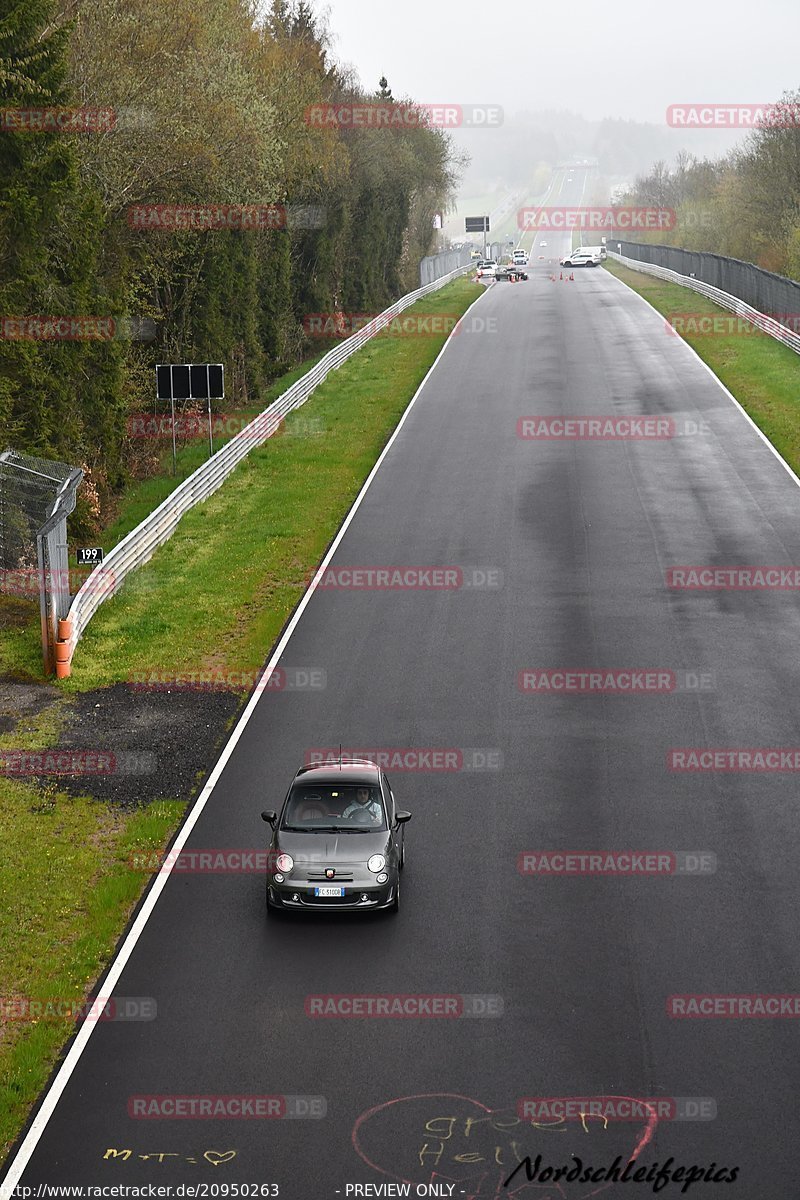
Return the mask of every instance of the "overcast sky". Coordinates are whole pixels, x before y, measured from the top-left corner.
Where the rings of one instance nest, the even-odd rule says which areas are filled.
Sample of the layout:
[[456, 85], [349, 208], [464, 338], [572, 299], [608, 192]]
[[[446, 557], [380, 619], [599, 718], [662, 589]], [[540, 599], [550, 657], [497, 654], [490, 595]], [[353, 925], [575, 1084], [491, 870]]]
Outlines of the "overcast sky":
[[500, 104], [508, 115], [523, 109], [566, 108], [593, 120], [607, 116], [664, 123], [667, 105], [686, 102], [759, 103], [776, 99], [786, 90], [800, 88], [800, 0], [660, 0], [584, 0], [490, 3], [485, 0], [404, 0], [400, 3], [374, 3], [369, 0], [328, 0], [327, 8], [336, 59], [354, 65], [363, 84], [374, 87], [383, 72], [397, 97], [404, 94], [424, 103]]

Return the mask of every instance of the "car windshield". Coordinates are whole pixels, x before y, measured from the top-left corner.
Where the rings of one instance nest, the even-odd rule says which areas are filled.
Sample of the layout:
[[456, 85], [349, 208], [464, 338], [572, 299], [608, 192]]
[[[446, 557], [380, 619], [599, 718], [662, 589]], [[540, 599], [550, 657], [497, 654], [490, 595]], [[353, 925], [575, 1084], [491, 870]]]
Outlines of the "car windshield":
[[292, 789], [287, 801], [281, 825], [282, 829], [300, 832], [326, 831], [347, 832], [378, 831], [387, 829], [384, 808], [379, 787], [361, 783], [334, 783], [296, 784]]

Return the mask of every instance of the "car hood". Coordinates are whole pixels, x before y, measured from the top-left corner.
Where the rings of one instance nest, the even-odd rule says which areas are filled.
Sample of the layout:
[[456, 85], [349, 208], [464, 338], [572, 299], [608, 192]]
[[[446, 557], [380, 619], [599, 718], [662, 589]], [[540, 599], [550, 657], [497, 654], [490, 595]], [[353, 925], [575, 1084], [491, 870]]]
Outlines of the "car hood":
[[312, 862], [327, 862], [351, 863], [366, 862], [372, 855], [386, 852], [389, 841], [389, 831], [383, 831], [362, 833], [299, 833], [288, 831], [279, 831], [274, 842], [279, 852], [287, 852], [297, 863]]

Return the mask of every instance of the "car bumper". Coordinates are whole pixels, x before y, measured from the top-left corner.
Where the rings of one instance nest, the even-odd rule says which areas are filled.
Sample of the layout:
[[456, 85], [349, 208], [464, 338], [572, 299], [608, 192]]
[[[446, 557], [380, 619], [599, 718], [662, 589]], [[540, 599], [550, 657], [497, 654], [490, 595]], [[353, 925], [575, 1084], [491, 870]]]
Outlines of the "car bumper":
[[338, 912], [373, 911], [389, 907], [394, 903], [397, 881], [391, 881], [383, 885], [367, 884], [361, 887], [358, 883], [344, 884], [344, 897], [319, 897], [315, 895], [315, 888], [322, 885], [304, 883], [292, 884], [277, 884], [270, 882], [267, 888], [267, 903], [276, 909], [311, 912]]

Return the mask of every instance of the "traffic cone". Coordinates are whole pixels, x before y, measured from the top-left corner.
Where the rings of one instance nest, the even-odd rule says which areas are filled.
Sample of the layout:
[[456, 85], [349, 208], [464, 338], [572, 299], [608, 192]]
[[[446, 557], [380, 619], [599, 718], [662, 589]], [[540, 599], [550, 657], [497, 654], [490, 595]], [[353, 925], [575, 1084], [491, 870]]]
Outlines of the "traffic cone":
[[575, 277], [574, 275], [574, 271], [573, 271], [570, 276], [570, 280], [573, 281], [574, 281]]
[[564, 276], [563, 277], [563, 272], [564, 271], [560, 272], [560, 280], [563, 280]]

